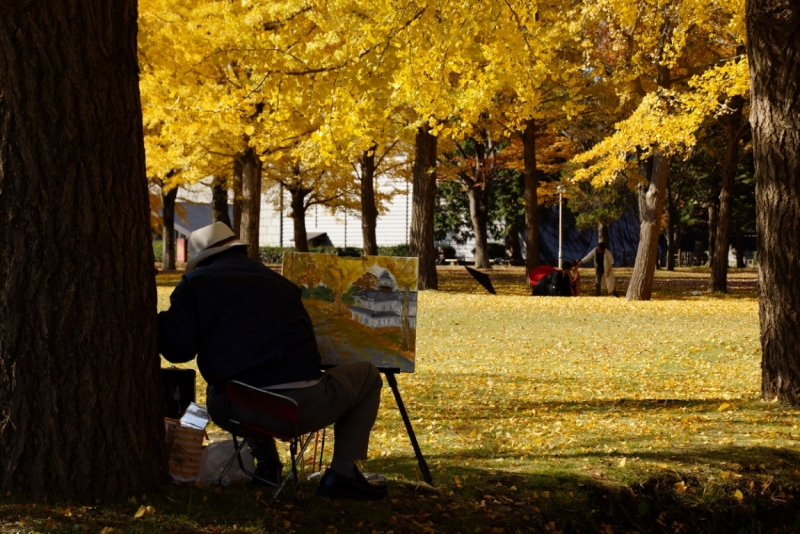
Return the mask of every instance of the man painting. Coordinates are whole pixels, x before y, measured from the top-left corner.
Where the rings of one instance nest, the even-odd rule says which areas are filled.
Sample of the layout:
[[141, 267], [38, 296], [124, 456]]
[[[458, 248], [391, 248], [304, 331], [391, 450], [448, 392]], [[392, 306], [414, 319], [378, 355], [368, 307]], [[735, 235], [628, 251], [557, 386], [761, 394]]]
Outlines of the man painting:
[[[191, 233], [189, 241], [191, 257], [183, 277], [171, 296], [169, 311], [159, 313], [159, 351], [169, 361], [175, 363], [187, 362], [197, 357], [198, 369], [208, 384], [207, 405], [210, 418], [223, 429], [228, 429], [226, 381], [235, 380], [260, 388], [274, 390], [297, 401], [300, 409], [300, 431], [306, 434], [334, 423], [335, 441], [333, 458], [318, 487], [317, 494], [325, 497], [379, 500], [387, 495], [386, 485], [367, 482], [354, 463], [366, 458], [370, 432], [378, 412], [382, 380], [375, 366], [368, 362], [356, 362], [335, 367], [322, 374], [320, 370], [320, 357], [311, 321], [301, 301], [301, 291], [297, 286], [246, 254], [246, 243], [239, 241], [224, 223], [218, 222]], [[274, 439], [248, 441], [257, 462], [256, 475], [270, 481], [278, 480], [282, 469]]]

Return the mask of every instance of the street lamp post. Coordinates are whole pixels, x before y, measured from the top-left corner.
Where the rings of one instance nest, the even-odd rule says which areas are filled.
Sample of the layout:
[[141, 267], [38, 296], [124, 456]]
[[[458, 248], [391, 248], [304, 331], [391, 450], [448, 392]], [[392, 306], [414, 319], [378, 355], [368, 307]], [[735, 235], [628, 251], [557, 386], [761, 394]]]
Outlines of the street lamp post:
[[562, 252], [562, 196], [566, 189], [563, 184], [559, 184], [556, 189], [559, 195], [559, 221], [558, 244], [558, 267], [560, 271], [562, 268], [563, 259]]

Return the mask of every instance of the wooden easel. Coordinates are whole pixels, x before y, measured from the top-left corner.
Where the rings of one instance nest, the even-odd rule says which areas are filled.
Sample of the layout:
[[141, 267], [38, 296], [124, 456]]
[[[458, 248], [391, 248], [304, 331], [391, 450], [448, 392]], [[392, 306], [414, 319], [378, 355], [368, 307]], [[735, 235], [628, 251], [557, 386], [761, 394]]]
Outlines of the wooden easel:
[[432, 484], [432, 477], [425, 459], [422, 453], [417, 440], [400, 393], [395, 375], [400, 372], [398, 369], [379, 369], [386, 377], [392, 391], [414, 451], [418, 462], [419, 467], [424, 479], [428, 484]]

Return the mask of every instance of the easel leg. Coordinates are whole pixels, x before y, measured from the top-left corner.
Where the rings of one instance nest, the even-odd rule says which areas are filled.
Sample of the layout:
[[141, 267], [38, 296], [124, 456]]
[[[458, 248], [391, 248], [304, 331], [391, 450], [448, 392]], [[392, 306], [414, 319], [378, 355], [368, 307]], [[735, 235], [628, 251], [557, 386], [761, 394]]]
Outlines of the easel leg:
[[420, 449], [413, 429], [402, 399], [399, 392], [397, 383], [395, 373], [391, 371], [383, 371], [386, 377], [395, 399], [397, 405], [404, 423], [418, 462], [419, 467], [424, 479], [428, 484], [432, 484], [432, 478], [429, 469]]

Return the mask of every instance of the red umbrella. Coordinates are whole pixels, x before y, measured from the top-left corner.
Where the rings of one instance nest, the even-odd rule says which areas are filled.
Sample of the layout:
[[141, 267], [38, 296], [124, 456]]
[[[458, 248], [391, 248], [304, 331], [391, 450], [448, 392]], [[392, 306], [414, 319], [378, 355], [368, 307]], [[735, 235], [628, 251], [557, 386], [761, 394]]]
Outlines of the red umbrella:
[[533, 288], [541, 278], [556, 271], [556, 269], [549, 266], [544, 265], [533, 268], [529, 273], [530, 284]]

